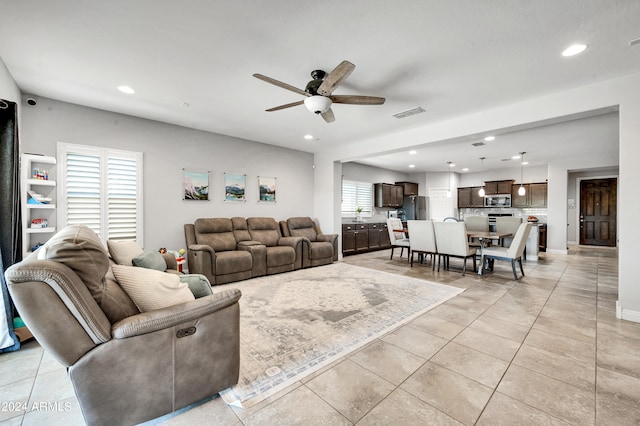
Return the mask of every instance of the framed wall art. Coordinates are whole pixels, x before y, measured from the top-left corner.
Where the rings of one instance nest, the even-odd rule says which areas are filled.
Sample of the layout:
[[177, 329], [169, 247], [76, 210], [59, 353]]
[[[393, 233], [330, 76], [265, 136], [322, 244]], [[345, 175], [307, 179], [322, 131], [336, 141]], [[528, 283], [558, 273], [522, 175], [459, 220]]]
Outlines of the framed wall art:
[[225, 192], [225, 201], [246, 201], [246, 196], [245, 192], [246, 186], [246, 175], [237, 173], [230, 173], [224, 172]]
[[259, 193], [258, 202], [265, 202], [276, 203], [276, 177], [270, 177], [258, 176], [258, 183]]
[[209, 201], [209, 179], [210, 171], [205, 172], [191, 171], [183, 169], [183, 200], [192, 200]]

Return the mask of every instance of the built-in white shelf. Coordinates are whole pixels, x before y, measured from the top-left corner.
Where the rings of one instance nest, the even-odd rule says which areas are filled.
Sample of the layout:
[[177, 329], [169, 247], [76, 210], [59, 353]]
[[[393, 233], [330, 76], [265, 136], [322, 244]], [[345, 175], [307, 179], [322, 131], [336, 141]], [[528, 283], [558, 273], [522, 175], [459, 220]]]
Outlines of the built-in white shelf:
[[55, 227], [45, 227], [43, 228], [29, 228], [25, 231], [29, 234], [38, 234], [51, 233], [55, 233], [56, 229]]

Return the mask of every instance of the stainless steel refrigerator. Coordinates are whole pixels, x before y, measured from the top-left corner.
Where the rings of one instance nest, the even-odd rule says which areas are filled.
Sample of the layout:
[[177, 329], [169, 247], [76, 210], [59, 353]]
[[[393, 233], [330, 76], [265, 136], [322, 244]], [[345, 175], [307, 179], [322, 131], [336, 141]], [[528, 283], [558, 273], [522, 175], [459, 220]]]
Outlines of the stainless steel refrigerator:
[[428, 198], [423, 196], [406, 196], [403, 200], [403, 205], [401, 210], [402, 220], [424, 220], [428, 219]]

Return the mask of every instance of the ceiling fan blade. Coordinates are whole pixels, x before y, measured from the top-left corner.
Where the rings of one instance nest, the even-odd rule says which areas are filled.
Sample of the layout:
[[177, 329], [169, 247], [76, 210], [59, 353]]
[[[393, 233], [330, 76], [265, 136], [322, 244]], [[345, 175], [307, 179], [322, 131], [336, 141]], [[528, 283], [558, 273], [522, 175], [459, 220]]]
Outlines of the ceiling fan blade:
[[384, 104], [386, 99], [381, 97], [368, 96], [350, 95], [337, 95], [328, 97], [335, 103], [349, 104], [366, 105], [379, 105]]
[[302, 101], [293, 102], [293, 103], [286, 104], [271, 108], [266, 110], [267, 112], [271, 112], [280, 110], [296, 106], [304, 104], [304, 103], [303, 99]]
[[322, 118], [326, 121], [324, 122], [330, 123], [335, 121], [335, 117], [333, 112], [331, 108], [330, 107], [327, 111], [321, 114]]
[[293, 92], [300, 94], [304, 96], [312, 96], [309, 94], [302, 90], [288, 84], [257, 73], [252, 75], [259, 79], [269, 83]]
[[325, 78], [323, 82], [319, 87], [317, 91], [320, 95], [330, 95], [352, 72], [355, 68], [355, 65], [345, 60], [344, 60], [332, 71]]

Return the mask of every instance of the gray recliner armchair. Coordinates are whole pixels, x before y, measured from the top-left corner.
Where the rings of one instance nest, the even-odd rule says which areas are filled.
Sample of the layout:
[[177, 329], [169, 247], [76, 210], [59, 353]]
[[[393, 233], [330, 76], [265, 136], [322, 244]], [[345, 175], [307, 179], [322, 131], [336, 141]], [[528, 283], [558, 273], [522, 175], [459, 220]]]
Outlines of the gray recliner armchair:
[[281, 222], [282, 235], [286, 236], [303, 237], [304, 241], [302, 268], [328, 264], [338, 260], [338, 234], [323, 234], [317, 223], [309, 217], [293, 217]]
[[239, 371], [239, 290], [229, 290], [164, 308], [142, 313], [113, 278], [109, 268], [108, 255], [95, 233], [82, 224], [64, 228], [43, 247], [5, 272], [10, 293], [22, 317], [39, 343], [66, 367], [87, 424], [106, 425], [135, 424], [158, 417], [213, 395], [237, 383]]

